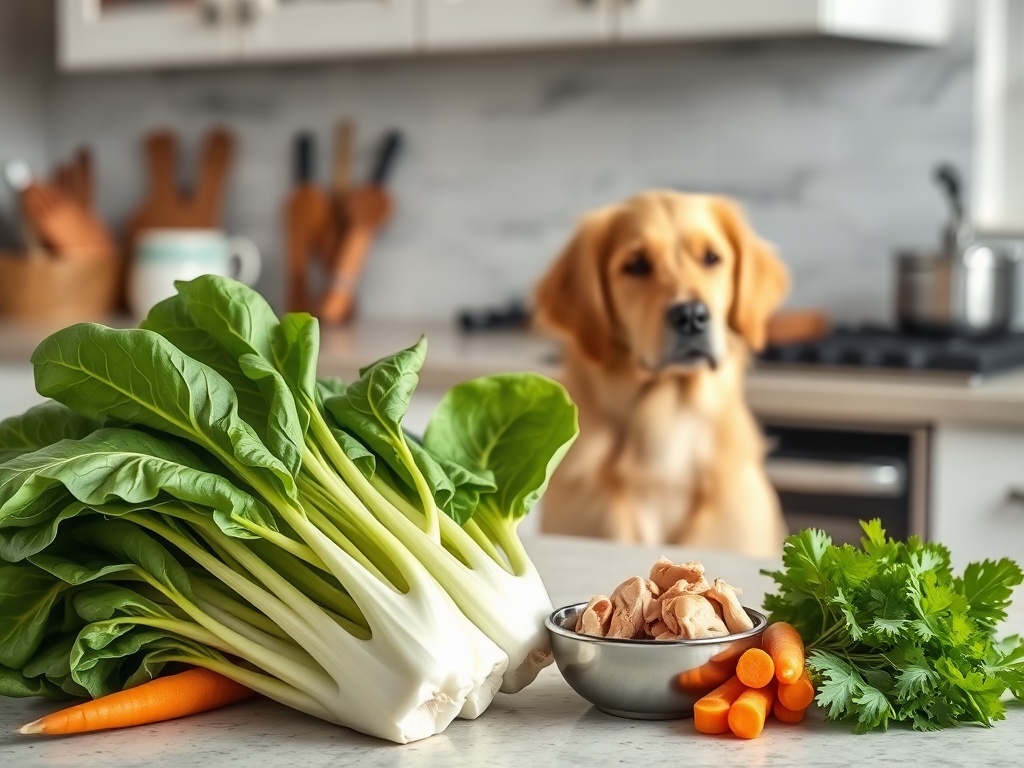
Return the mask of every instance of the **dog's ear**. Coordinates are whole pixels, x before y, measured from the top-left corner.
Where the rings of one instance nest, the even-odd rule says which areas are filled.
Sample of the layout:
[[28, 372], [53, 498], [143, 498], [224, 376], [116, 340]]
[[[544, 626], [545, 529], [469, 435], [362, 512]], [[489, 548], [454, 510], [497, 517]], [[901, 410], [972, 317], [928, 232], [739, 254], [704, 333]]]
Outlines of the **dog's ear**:
[[729, 320], [730, 327], [744, 338], [753, 350], [760, 351], [766, 342], [768, 320], [787, 294], [789, 287], [788, 271], [769, 244], [759, 238], [746, 220], [739, 206], [729, 200], [720, 198], [715, 201], [715, 210], [725, 232], [733, 245], [736, 256], [733, 280], [733, 296]]
[[538, 324], [544, 328], [569, 337], [576, 343], [585, 356], [596, 362], [607, 360], [614, 349], [613, 324], [603, 272], [607, 261], [613, 208], [603, 208], [588, 214], [581, 222], [575, 234], [537, 285], [534, 298]]

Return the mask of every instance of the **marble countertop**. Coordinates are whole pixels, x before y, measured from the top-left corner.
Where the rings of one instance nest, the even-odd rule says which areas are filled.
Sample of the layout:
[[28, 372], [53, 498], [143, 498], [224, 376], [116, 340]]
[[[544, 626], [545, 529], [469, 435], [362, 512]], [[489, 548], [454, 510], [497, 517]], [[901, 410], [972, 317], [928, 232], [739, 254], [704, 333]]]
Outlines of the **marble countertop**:
[[[188, 718], [139, 728], [58, 739], [28, 738], [12, 732], [16, 727], [54, 708], [52, 702], [0, 699], [0, 766], [115, 766], [119, 768], [181, 766], [269, 768], [273, 766], [417, 766], [447, 768], [454, 766], [609, 765], [763, 766], [918, 765], [1018, 765], [1024, 749], [1024, 708], [1017, 706], [993, 728], [965, 727], [928, 734], [895, 727], [887, 732], [856, 736], [845, 724], [827, 723], [815, 707], [802, 724], [790, 727], [772, 720], [759, 738], [752, 741], [697, 735], [690, 720], [635, 722], [600, 713], [571, 690], [554, 666], [545, 669], [535, 683], [514, 696], [500, 695], [485, 714], [475, 722], [455, 721], [443, 734], [405, 746], [384, 743], [314, 719], [268, 701], [254, 701]], [[626, 547], [598, 541], [543, 536], [525, 541], [556, 605], [568, 604], [609, 588], [630, 575], [645, 572], [660, 553], [681, 560], [700, 558], [712, 573], [745, 588], [745, 601], [757, 606], [772, 583], [757, 571], [776, 564], [728, 554], [669, 548]], [[1024, 631], [1024, 614], [1020, 598], [1006, 630]]]
[[[807, 421], [910, 426], [954, 424], [1024, 429], [1024, 370], [1002, 374], [975, 386], [940, 376], [854, 373], [756, 368], [748, 374], [747, 398], [756, 414], [762, 419], [791, 422]], [[422, 333], [428, 335], [429, 353], [421, 378], [421, 388], [440, 391], [468, 378], [509, 370], [530, 370], [558, 376], [558, 345], [552, 340], [521, 331], [465, 334], [446, 321], [380, 320], [360, 323], [348, 328], [329, 328], [322, 331], [320, 372], [352, 379], [362, 366], [382, 356], [413, 344]], [[48, 330], [0, 324], [0, 365], [10, 367], [26, 366], [32, 351]]]

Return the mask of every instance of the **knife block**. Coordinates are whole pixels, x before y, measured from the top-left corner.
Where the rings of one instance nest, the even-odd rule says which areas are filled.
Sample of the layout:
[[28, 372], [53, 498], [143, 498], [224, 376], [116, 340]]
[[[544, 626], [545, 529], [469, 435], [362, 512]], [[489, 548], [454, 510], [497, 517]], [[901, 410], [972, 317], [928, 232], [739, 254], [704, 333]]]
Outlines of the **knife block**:
[[10, 321], [51, 326], [61, 326], [81, 321], [108, 319], [113, 310], [118, 282], [118, 263], [114, 258], [92, 262], [55, 258], [44, 251], [0, 252], [0, 317]]

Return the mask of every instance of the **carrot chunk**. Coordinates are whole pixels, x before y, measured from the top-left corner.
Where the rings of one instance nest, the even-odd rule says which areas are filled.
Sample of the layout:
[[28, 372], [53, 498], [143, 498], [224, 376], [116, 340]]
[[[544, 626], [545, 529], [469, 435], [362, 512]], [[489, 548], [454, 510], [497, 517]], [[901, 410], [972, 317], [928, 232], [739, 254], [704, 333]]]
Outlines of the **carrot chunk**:
[[791, 724], [800, 723], [804, 718], [806, 712], [806, 708], [795, 710], [789, 708], [783, 705], [780, 700], [774, 703], [773, 712], [778, 721]]
[[24, 734], [62, 735], [133, 726], [163, 721], [205, 711], [253, 697], [255, 692], [224, 676], [204, 668], [193, 668], [181, 673], [157, 678], [141, 685], [73, 706], [46, 716], [24, 726], [19, 731]]
[[778, 700], [782, 705], [791, 710], [805, 710], [813, 701], [815, 692], [813, 685], [805, 669], [797, 681], [791, 684], [778, 684]]
[[762, 688], [772, 681], [775, 675], [775, 666], [771, 656], [760, 648], [750, 648], [740, 656], [735, 672], [744, 685], [753, 688]]
[[740, 738], [747, 739], [756, 738], [763, 730], [768, 713], [772, 708], [775, 697], [775, 685], [774, 681], [762, 688], [749, 688], [741, 694], [729, 709], [728, 718], [728, 725], [733, 734]]
[[791, 684], [796, 683], [805, 670], [804, 642], [794, 626], [784, 622], [777, 622], [768, 626], [762, 636], [762, 648], [771, 656], [775, 666], [775, 675], [780, 683]]
[[730, 708], [747, 688], [734, 676], [696, 702], [694, 706], [694, 723], [697, 731], [706, 734], [720, 734], [728, 732], [729, 728], [728, 720]]

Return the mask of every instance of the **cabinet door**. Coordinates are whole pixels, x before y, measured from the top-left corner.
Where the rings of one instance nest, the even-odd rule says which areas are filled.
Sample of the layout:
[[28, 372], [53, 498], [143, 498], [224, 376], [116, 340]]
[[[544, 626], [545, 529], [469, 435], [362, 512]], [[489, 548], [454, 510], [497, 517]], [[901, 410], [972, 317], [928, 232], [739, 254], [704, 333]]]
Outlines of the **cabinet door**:
[[972, 180], [976, 224], [982, 228], [1013, 233], [1024, 229], [1024, 0], [984, 0], [976, 5], [975, 88], [974, 156]]
[[933, 436], [930, 538], [950, 547], [955, 566], [961, 567], [970, 561], [1003, 557], [1024, 561], [1024, 431], [951, 426], [936, 428]]
[[239, 43], [238, 28], [231, 18], [231, 6], [223, 0], [60, 0], [58, 8], [58, 61], [61, 68], [70, 70], [151, 66], [182, 66], [225, 62], [237, 57]]
[[506, 47], [538, 47], [562, 44], [604, 42], [612, 38], [614, 11], [612, 0], [466, 0], [424, 0], [424, 47], [433, 50], [483, 49]]
[[699, 38], [731, 38], [761, 36], [800, 36], [818, 34], [927, 45], [939, 44], [948, 39], [951, 27], [951, 6], [949, 0], [713, 0], [623, 0], [619, 13], [619, 36], [624, 39], [641, 40]]
[[417, 0], [239, 0], [239, 18], [242, 24], [242, 57], [247, 60], [295, 59], [328, 56], [413, 52], [417, 43]]

